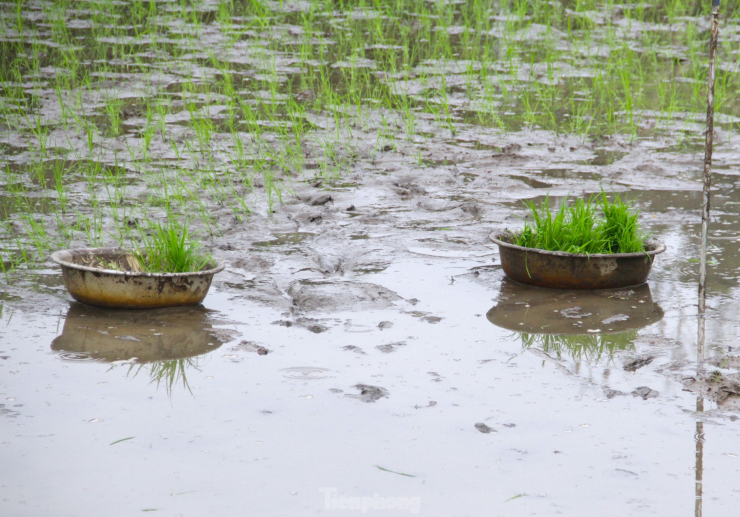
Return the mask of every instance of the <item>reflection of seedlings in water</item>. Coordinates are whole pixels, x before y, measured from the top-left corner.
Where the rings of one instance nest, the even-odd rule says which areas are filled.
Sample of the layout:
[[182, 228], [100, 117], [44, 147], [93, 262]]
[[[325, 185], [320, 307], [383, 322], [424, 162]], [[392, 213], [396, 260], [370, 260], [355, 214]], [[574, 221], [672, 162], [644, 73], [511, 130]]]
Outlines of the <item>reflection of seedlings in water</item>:
[[634, 349], [634, 341], [638, 334], [638, 329], [625, 332], [613, 334], [538, 334], [520, 333], [523, 349], [537, 346], [547, 353], [555, 353], [559, 359], [563, 353], [567, 353], [575, 360], [581, 360], [598, 361], [605, 353], [610, 360], [615, 352]]
[[157, 388], [162, 384], [165, 386], [168, 396], [172, 396], [173, 387], [180, 382], [192, 395], [192, 391], [189, 385], [186, 374], [186, 369], [191, 367], [200, 371], [198, 357], [192, 358], [178, 359], [167, 361], [157, 361], [150, 363], [130, 365], [127, 377], [133, 371], [132, 378], [137, 376], [143, 369], [148, 372], [151, 384], [156, 382]]

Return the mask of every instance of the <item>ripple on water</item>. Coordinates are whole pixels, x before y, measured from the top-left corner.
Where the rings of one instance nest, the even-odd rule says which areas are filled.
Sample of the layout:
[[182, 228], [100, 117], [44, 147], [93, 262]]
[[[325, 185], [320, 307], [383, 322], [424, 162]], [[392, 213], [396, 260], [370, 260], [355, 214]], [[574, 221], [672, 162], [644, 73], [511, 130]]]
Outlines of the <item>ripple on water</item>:
[[287, 378], [294, 379], [309, 380], [320, 379], [328, 377], [330, 370], [326, 368], [318, 367], [293, 367], [282, 369], [280, 370], [283, 376]]

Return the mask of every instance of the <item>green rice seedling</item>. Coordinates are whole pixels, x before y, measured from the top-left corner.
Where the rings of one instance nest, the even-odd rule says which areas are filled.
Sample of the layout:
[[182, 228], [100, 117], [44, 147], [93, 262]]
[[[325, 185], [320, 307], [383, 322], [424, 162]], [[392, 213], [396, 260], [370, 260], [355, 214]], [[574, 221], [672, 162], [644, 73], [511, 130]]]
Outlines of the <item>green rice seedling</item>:
[[515, 240], [517, 245], [525, 247], [553, 251], [562, 251], [570, 253], [589, 254], [635, 253], [645, 251], [645, 241], [649, 236], [641, 231], [638, 220], [638, 214], [631, 211], [630, 203], [624, 203], [617, 194], [611, 203], [606, 194], [603, 190], [600, 195], [592, 196], [585, 200], [579, 199], [569, 207], [566, 197], [555, 214], [550, 209], [549, 195], [540, 204], [539, 208], [532, 202], [526, 203], [534, 222], [526, 222], [524, 228]]
[[[32, 162], [41, 163], [51, 151], [73, 153], [78, 160], [110, 162], [111, 148], [128, 148], [128, 180], [150, 184], [155, 190], [141, 205], [142, 212], [163, 201], [153, 170], [170, 159], [153, 140], [160, 137], [172, 149], [176, 170], [187, 169], [187, 195], [164, 194], [181, 208], [186, 199], [211, 232], [219, 232], [212, 206], [220, 202], [246, 217], [253, 177], [262, 175], [270, 207], [289, 191], [309, 156], [319, 156], [323, 175], [333, 178], [351, 168], [359, 139], [375, 141], [378, 150], [404, 136], [418, 143], [423, 126], [438, 134], [466, 130], [460, 123], [515, 132], [526, 126], [588, 139], [617, 133], [631, 140], [665, 132], [687, 150], [693, 121], [703, 118], [706, 77], [706, 29], [698, 20], [709, 13], [709, 4], [670, 0], [658, 5], [626, 4], [615, 12], [613, 3], [579, 0], [566, 4], [544, 0], [513, 0], [503, 3], [408, 0], [385, 2], [331, 2], [308, 0], [301, 10], [286, 9], [286, 3], [223, 0], [210, 7], [184, 0], [175, 3], [142, 1], [42, 2], [36, 6], [17, 0], [0, 8], [0, 117], [7, 130], [25, 136]], [[51, 237], [70, 212], [84, 203], [88, 221], [64, 234], [90, 232], [90, 238], [112, 235], [125, 217], [113, 185], [105, 196], [105, 174], [86, 174], [87, 191], [65, 190], [61, 170], [41, 188], [55, 188], [58, 196], [52, 202], [56, 224], [46, 217], [46, 232]], [[740, 103], [731, 93], [740, 88], [740, 76], [731, 58], [740, 48], [730, 37], [722, 42], [715, 95], [718, 127], [734, 138]], [[178, 127], [164, 123], [181, 109], [191, 113], [190, 121], [177, 121], [195, 132], [184, 139]], [[37, 192], [27, 192], [30, 203], [16, 202], [14, 218], [23, 223], [20, 211], [39, 212]], [[137, 135], [124, 135], [126, 118], [145, 118]], [[38, 256], [28, 234], [21, 235], [32, 261]], [[723, 12], [731, 26], [740, 18], [740, 9]], [[90, 23], [84, 31], [69, 26], [72, 18]], [[165, 72], [175, 79], [165, 85], [154, 75]], [[210, 108], [225, 105], [225, 122]], [[208, 31], [207, 49], [196, 39]], [[204, 78], [215, 69], [215, 81]], [[59, 108], [46, 109], [49, 99]]]
[[120, 99], [117, 99], [108, 97], [106, 100], [105, 111], [108, 117], [110, 136], [116, 137], [122, 134], [122, 128], [121, 111], [123, 103]]
[[187, 223], [182, 225], [170, 217], [165, 224], [158, 223], [153, 226], [150, 233], [140, 231], [141, 243], [134, 243], [134, 253], [144, 271], [160, 273], [164, 272], [171, 273], [196, 272], [201, 270], [211, 263], [212, 257], [201, 249], [201, 244], [190, 237]]

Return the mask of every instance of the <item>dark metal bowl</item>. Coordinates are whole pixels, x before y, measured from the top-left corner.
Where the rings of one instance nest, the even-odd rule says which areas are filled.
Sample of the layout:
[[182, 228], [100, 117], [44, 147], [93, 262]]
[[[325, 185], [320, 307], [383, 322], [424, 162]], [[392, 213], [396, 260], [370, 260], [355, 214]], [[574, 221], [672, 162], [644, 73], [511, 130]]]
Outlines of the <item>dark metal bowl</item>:
[[[52, 254], [51, 259], [61, 265], [65, 284], [73, 298], [85, 304], [99, 307], [123, 309], [149, 309], [198, 304], [204, 299], [208, 292], [214, 275], [224, 269], [224, 265], [210, 264], [203, 271], [180, 273], [149, 273], [141, 271], [131, 251], [118, 248], [85, 248], [60, 251]], [[117, 269], [109, 268], [112, 263]]]
[[506, 275], [517, 282], [547, 288], [588, 290], [620, 288], [639, 285], [646, 282], [655, 256], [665, 251], [665, 244], [653, 241], [645, 242], [646, 251], [637, 253], [599, 254], [577, 254], [528, 248], [511, 243], [518, 235], [509, 231], [489, 235], [489, 239], [498, 245], [503, 269]]

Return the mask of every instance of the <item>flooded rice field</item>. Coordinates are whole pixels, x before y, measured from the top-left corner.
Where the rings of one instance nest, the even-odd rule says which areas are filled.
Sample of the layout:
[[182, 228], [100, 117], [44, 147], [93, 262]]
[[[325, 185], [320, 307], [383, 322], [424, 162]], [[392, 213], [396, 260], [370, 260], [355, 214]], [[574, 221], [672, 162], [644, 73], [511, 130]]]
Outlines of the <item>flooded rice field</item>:
[[[697, 299], [708, 6], [550, 2], [244, 2], [120, 1], [0, 3], [0, 249], [4, 279], [0, 293], [0, 514], [11, 516], [245, 515], [404, 514], [443, 516], [609, 515], [733, 516], [740, 501], [740, 328], [740, 187], [736, 55], [740, 49], [736, 12], [723, 13], [719, 61], [706, 339], [698, 343]], [[643, 226], [668, 249], [657, 257], [648, 284], [621, 289], [583, 292], [537, 289], [506, 279], [490, 233], [522, 226], [525, 200], [580, 198], [603, 190], [633, 201]], [[227, 268], [218, 274], [202, 306], [141, 311], [98, 310], [72, 301], [50, 252], [75, 247], [128, 245], [163, 219], [182, 219]]]

